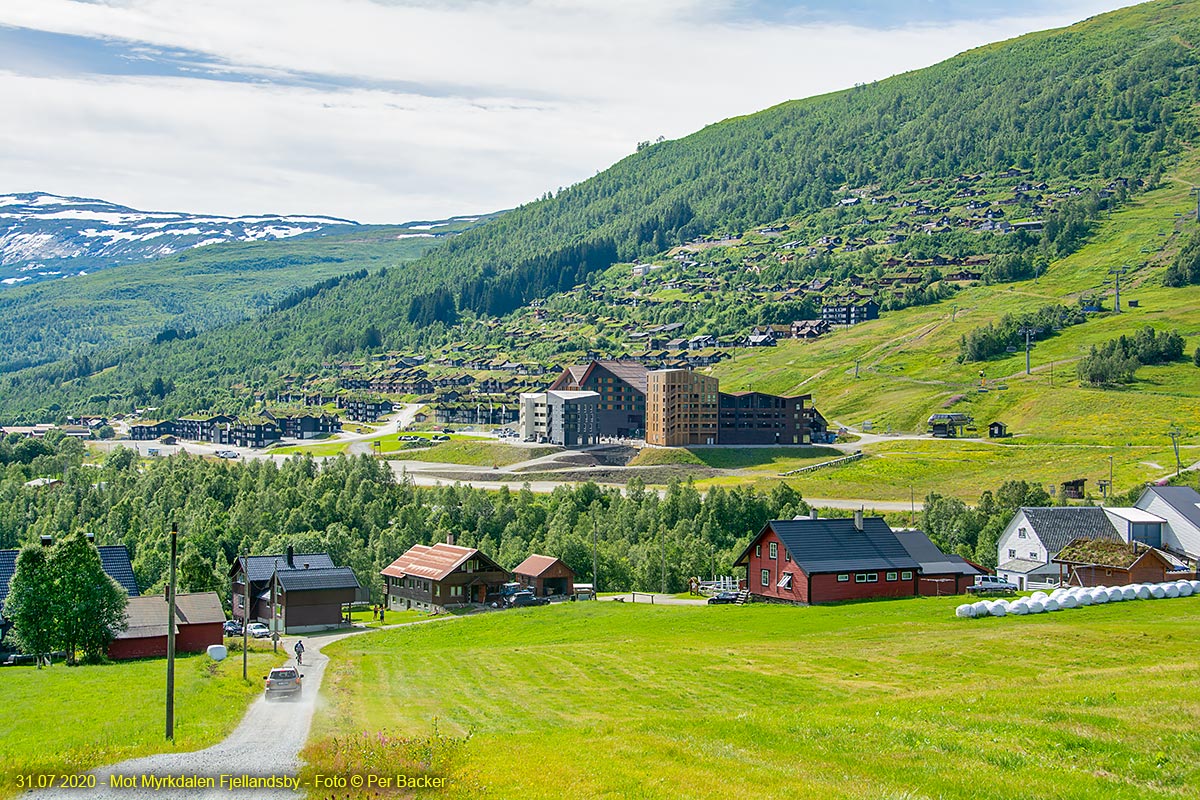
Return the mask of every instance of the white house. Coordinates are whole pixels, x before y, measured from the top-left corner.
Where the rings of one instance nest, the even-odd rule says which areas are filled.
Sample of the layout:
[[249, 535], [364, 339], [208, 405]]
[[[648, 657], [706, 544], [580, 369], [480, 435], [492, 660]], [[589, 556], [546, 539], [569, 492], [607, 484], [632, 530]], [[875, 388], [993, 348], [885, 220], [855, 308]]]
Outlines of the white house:
[[1168, 552], [1194, 560], [1200, 559], [1200, 493], [1189, 487], [1163, 486], [1149, 486], [1136, 502], [1135, 506], [1162, 519], [1160, 547]]
[[1122, 536], [1112, 522], [1106, 509], [1094, 507], [1023, 507], [1018, 510], [1001, 535], [998, 542], [997, 574], [1022, 589], [1031, 584], [1053, 583], [1059, 581], [1059, 566], [1052, 563], [1052, 559], [1071, 542], [1079, 538], [1123, 541]]

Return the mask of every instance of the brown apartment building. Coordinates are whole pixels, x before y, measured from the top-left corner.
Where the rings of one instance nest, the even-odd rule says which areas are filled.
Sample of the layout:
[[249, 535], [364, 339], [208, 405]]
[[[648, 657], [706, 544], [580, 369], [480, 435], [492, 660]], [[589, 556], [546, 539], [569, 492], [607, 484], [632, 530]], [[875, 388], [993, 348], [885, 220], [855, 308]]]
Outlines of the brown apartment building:
[[697, 445], [713, 445], [718, 443], [718, 379], [685, 369], [650, 371], [647, 376], [646, 403], [646, 443], [652, 445], [670, 447]]
[[596, 360], [588, 364], [567, 367], [548, 389], [552, 391], [577, 391], [594, 392], [599, 395], [596, 414], [598, 431], [602, 436], [637, 437], [642, 436], [646, 423], [647, 368], [639, 362], [624, 360]]

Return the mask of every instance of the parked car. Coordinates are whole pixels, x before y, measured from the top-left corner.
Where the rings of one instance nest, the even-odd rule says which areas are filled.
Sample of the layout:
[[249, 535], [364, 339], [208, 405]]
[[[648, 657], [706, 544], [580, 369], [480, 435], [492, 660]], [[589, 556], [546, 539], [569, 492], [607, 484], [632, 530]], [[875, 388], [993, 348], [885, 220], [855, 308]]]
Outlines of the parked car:
[[509, 606], [513, 608], [548, 605], [550, 601], [546, 598], [536, 596], [533, 592], [527, 591], [521, 591], [510, 596], [507, 601]]
[[736, 603], [738, 593], [726, 591], [709, 598], [707, 602], [709, 605], [728, 604], [732, 604]]
[[231, 619], [226, 621], [223, 627], [223, 631], [226, 636], [237, 636], [243, 634], [241, 621]]
[[967, 588], [968, 593], [986, 593], [990, 592], [1007, 593], [1018, 591], [1018, 587], [1000, 576], [986, 575], [977, 575], [974, 585]]
[[299, 697], [302, 692], [302, 680], [303, 676], [295, 667], [278, 667], [271, 670], [269, 675], [265, 676], [265, 696], [268, 701], [273, 697]]
[[266, 638], [270, 636], [270, 630], [264, 623], [252, 623], [247, 627], [247, 631], [250, 636], [257, 639], [260, 638]]
[[235, 451], [229, 450], [219, 450], [221, 451], [216, 451], [215, 455], [220, 458], [227, 459], [235, 459], [239, 458], [239, 454]]

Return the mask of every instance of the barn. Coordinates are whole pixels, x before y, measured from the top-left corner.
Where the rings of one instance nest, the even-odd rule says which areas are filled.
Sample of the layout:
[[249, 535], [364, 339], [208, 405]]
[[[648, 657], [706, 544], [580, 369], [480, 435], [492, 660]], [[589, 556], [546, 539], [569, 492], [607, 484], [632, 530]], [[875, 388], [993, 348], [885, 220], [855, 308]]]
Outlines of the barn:
[[747, 567], [747, 589], [756, 600], [805, 604], [892, 597], [909, 597], [918, 594], [919, 562], [908, 553], [895, 534], [882, 518], [865, 518], [860, 510], [852, 518], [820, 519], [814, 517], [771, 521], [754, 537], [734, 565]]
[[[125, 612], [126, 627], [109, 646], [108, 656], [114, 660], [159, 657], [167, 656], [168, 609], [165, 597], [159, 594], [129, 598]], [[219, 595], [215, 592], [176, 594], [175, 635], [176, 653], [189, 653], [204, 652], [210, 644], [222, 644], [225, 615]]]
[[969, 586], [974, 584], [976, 575], [985, 574], [983, 569], [955, 554], [944, 554], [921, 530], [899, 530], [894, 532], [906, 552], [919, 563], [918, 594], [925, 596], [938, 596], [964, 594]]
[[560, 559], [548, 556], [534, 554], [530, 556], [513, 570], [515, 580], [532, 588], [536, 596], [568, 596], [574, 594], [574, 571]]

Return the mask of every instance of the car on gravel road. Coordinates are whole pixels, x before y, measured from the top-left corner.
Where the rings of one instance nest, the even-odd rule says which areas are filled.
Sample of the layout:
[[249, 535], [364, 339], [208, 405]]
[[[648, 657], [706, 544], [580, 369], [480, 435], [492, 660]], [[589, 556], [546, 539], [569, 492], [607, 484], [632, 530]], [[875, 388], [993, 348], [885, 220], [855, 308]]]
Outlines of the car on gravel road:
[[302, 680], [303, 676], [295, 667], [280, 667], [271, 669], [269, 675], [265, 676], [265, 696], [268, 701], [274, 697], [299, 697], [302, 690]]
[[736, 592], [724, 591], [708, 599], [707, 604], [713, 605], [720, 604], [735, 604], [738, 596]]
[[266, 638], [270, 636], [270, 630], [264, 623], [251, 623], [247, 628], [247, 633], [254, 638]]

